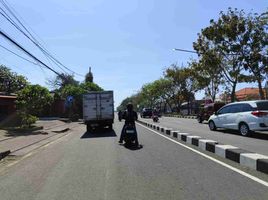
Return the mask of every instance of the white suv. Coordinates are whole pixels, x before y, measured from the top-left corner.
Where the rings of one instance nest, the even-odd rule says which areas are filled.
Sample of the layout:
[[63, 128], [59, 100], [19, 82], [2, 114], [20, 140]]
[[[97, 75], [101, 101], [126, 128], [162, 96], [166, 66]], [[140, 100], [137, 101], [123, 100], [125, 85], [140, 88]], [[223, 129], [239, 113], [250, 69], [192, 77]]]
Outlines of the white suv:
[[240, 134], [244, 136], [248, 136], [255, 131], [263, 131], [268, 130], [268, 100], [258, 100], [254, 101], [247, 101], [231, 103], [226, 105], [219, 110], [209, 118], [209, 126], [210, 130], [215, 130], [218, 128], [224, 128], [228, 129], [239, 130]]

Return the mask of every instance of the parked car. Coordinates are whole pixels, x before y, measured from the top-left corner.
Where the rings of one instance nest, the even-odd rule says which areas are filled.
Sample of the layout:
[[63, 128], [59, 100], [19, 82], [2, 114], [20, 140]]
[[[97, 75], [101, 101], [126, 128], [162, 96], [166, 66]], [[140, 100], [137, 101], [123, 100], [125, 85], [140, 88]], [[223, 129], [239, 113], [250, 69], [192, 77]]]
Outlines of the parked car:
[[152, 115], [153, 110], [149, 108], [144, 108], [141, 113], [141, 117], [143, 118], [147, 117], [151, 117]]
[[207, 121], [210, 117], [212, 115], [216, 112], [222, 107], [226, 104], [222, 102], [216, 102], [214, 103], [207, 104], [202, 107], [201, 107], [200, 111], [197, 116], [197, 119], [199, 123], [202, 123], [203, 121]]
[[237, 130], [244, 136], [248, 136], [255, 131], [263, 131], [268, 130], [268, 100], [257, 100], [255, 101], [247, 101], [231, 103], [226, 105], [219, 110], [213, 115], [209, 119], [209, 126], [210, 130], [216, 130], [217, 128], [221, 128]]

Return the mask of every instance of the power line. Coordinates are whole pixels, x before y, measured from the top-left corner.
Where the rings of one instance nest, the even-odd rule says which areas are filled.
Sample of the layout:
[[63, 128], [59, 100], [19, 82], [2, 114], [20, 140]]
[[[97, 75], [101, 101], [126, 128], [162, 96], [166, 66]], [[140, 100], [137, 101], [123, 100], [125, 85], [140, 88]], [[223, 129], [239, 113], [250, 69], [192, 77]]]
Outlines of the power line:
[[[74, 71], [70, 69], [64, 65], [52, 55], [48, 51], [44, 46], [43, 47], [39, 41], [38, 43], [38, 41], [23, 24], [15, 14], [14, 15], [15, 10], [3, 0], [1, 0], [1, 1], [4, 6], [11, 14], [19, 23], [26, 31], [30, 36], [29, 36], [22, 30], [20, 28], [12, 19], [13, 23], [8, 18], [4, 16], [9, 22], [13, 25], [28, 38], [32, 42], [47, 56], [60, 68], [64, 71], [60, 66], [61, 66], [73, 73], [78, 75], [80, 76], [84, 76], [80, 74], [79, 74]], [[5, 14], [10, 18], [6, 13]], [[9, 8], [10, 7], [12, 8]]]
[[28, 55], [37, 61], [50, 70], [59, 76], [60, 76], [62, 75], [50, 67], [48, 66], [32, 54], [20, 45], [15, 41], [12, 39], [6, 34], [2, 31], [0, 29], [0, 34], [6, 39], [16, 46], [23, 51]]
[[0, 46], [0, 47], [13, 54], [24, 60], [29, 62], [35, 65], [37, 65], [37, 63], [33, 62], [34, 61], [28, 60], [28, 59], [21, 56], [7, 48], [1, 45]]
[[[46, 50], [42, 48], [36, 39], [33, 39], [26, 34], [28, 33], [26, 33], [18, 26], [14, 20], [12, 20], [12, 18], [8, 16], [8, 15], [1, 7], [0, 9], [4, 12], [3, 14], [0, 10], [0, 14], [7, 20], [16, 28], [26, 37], [32, 42], [44, 53], [48, 60], [49, 55], [50, 56], [48, 52], [46, 52]], [[59, 66], [60, 69], [64, 71], [64, 73], [67, 73], [63, 70], [65, 69], [63, 69]], [[31, 36], [33, 37], [32, 34]], [[50, 62], [49, 59], [48, 61]]]

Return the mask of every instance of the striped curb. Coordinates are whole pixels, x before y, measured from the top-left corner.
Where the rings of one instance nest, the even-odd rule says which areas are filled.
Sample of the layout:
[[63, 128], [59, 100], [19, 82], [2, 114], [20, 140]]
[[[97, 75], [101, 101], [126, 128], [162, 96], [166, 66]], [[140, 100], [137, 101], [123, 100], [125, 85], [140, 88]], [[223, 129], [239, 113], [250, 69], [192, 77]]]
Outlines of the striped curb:
[[167, 135], [171, 135], [171, 133], [172, 129], [168, 128], [165, 128], [165, 132]]
[[208, 151], [217, 155], [218, 156], [231, 160], [243, 166], [268, 174], [268, 156], [248, 151], [231, 145], [221, 144], [220, 144], [216, 141], [203, 138], [199, 136], [191, 135], [188, 133], [181, 133], [180, 131], [176, 130], [176, 131], [169, 128], [159, 126], [152, 124], [140, 121], [137, 121], [142, 124], [146, 123], [147, 126], [152, 128], [156, 130], [161, 133], [168, 135], [173, 138], [179, 140], [183, 141], [189, 144], [199, 147], [201, 150]]
[[[210, 149], [208, 150], [214, 149], [214, 150], [213, 150], [209, 152], [215, 153], [215, 149], [215, 144], [219, 144], [217, 142], [213, 140], [202, 139], [200, 140], [199, 141], [198, 145], [202, 150], [206, 150]], [[213, 147], [210, 146], [212, 145]]]
[[268, 159], [257, 159], [257, 170], [265, 173], [268, 174]]
[[178, 132], [180, 131], [171, 131], [172, 135], [172, 137], [177, 138], [178, 138]]
[[227, 149], [226, 152], [226, 158], [236, 162], [239, 163], [240, 163], [240, 154], [245, 153], [253, 153], [239, 148], [237, 149]]
[[187, 140], [187, 135], [188, 137], [189, 133], [178, 133], [180, 136], [181, 137], [177, 139], [179, 139], [186, 142]]
[[235, 147], [231, 145], [216, 145], [215, 148], [215, 154], [216, 154], [221, 157], [225, 158], [226, 157], [226, 153], [227, 149], [229, 150], [234, 149], [238, 149], [238, 147]]
[[194, 116], [189, 116], [177, 115], [173, 115], [167, 114], [162, 116], [169, 117], [182, 118], [192, 119], [196, 119], [198, 117]]
[[193, 141], [197, 141], [192, 139], [199, 139], [202, 137], [198, 136], [187, 136], [186, 142], [189, 144], [193, 144]]
[[258, 168], [257, 161], [259, 160], [261, 161], [263, 159], [268, 159], [268, 156], [260, 155], [262, 154], [250, 153], [244, 153], [240, 154], [240, 164], [244, 166], [246, 166], [252, 168], [256, 170], [258, 170]]

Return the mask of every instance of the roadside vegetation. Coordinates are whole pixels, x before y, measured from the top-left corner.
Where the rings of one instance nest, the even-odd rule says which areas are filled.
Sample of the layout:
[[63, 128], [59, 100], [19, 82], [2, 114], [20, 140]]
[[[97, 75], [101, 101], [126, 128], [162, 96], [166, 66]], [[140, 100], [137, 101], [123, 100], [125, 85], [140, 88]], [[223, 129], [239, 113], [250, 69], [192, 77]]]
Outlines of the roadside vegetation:
[[199, 58], [189, 60], [186, 66], [172, 64], [163, 71], [163, 76], [157, 80], [146, 84], [135, 94], [123, 100], [121, 104], [117, 109], [120, 110], [124, 109], [127, 103], [131, 101], [138, 110], [145, 107], [161, 108], [165, 113], [167, 106], [174, 112], [180, 113], [180, 105], [184, 102], [191, 103], [195, 98], [195, 93], [199, 91], [205, 91], [205, 96], [215, 102], [216, 96], [221, 93], [232, 102], [236, 100], [235, 93], [238, 84], [245, 83], [258, 83], [260, 100], [267, 98], [263, 90], [268, 73], [268, 11], [260, 14], [256, 13], [246, 13], [242, 10], [229, 8], [226, 12], [220, 12], [218, 20], [210, 20], [209, 26], [202, 29], [198, 35], [197, 40], [193, 42], [193, 46]]
[[[38, 85], [33, 85], [27, 81], [26, 77], [23, 76], [11, 71], [8, 67], [1, 65], [0, 68], [0, 91], [5, 95], [13, 95], [17, 97], [16, 102], [16, 112], [3, 121], [2, 120], [0, 126], [11, 127], [17, 127], [23, 130], [26, 128], [33, 128], [32, 126], [38, 119], [38, 117], [41, 117], [53, 115], [51, 110], [51, 106], [54, 102], [59, 101], [65, 102], [65, 113], [62, 113], [62, 117], [68, 117], [72, 120], [76, 120], [82, 116], [82, 95], [90, 91], [102, 91], [103, 89], [99, 86], [93, 82], [93, 76], [86, 73], [85, 80], [81, 83], [75, 80], [73, 75], [65, 74], [61, 74], [57, 76], [52, 80], [49, 81], [51, 87], [55, 89], [51, 92], [45, 87]], [[67, 101], [67, 97], [71, 97], [72, 101]]]

